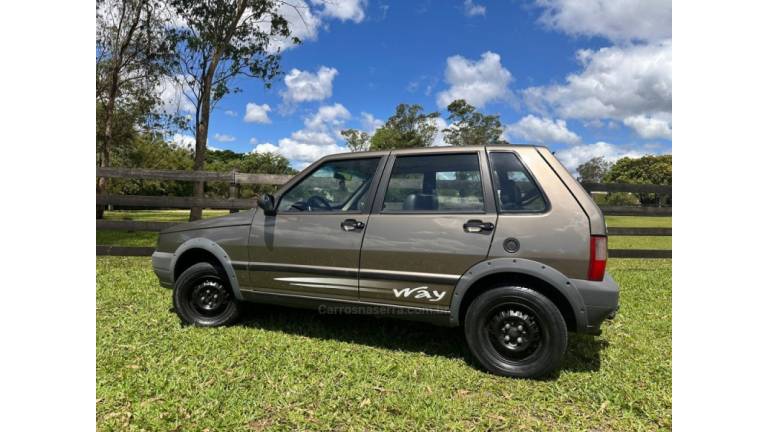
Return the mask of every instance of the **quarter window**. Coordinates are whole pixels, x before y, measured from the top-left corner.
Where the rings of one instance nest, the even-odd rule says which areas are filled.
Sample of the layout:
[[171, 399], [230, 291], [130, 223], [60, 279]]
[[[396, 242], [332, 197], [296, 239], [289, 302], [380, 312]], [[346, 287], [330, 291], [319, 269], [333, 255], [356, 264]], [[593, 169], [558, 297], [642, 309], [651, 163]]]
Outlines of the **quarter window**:
[[370, 186], [380, 158], [329, 161], [321, 165], [287, 192], [282, 198], [278, 207], [278, 211], [287, 212], [355, 212], [366, 211], [370, 205]]
[[480, 212], [484, 210], [481, 175], [477, 153], [471, 154], [459, 154], [420, 156], [401, 156], [396, 159], [391, 173], [382, 211], [387, 212]]
[[501, 212], [541, 212], [546, 210], [546, 202], [542, 193], [528, 172], [514, 153], [508, 152], [491, 152], [490, 157], [495, 196]]

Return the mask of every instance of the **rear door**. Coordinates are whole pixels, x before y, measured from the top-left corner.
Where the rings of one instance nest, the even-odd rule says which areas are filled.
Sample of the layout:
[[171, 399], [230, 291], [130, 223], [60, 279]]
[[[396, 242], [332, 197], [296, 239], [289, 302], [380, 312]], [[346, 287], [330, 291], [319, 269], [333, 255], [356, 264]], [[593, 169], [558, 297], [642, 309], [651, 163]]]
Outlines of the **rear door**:
[[249, 283], [255, 291], [306, 297], [358, 300], [358, 271], [360, 250], [378, 180], [386, 162], [383, 156], [363, 158], [344, 157], [320, 163], [279, 197], [276, 216], [264, 216], [262, 212], [254, 218], [249, 245]]
[[449, 306], [454, 287], [459, 278], [468, 268], [486, 258], [493, 234], [497, 217], [489, 179], [485, 152], [480, 148], [476, 151], [447, 151], [443, 154], [417, 152], [391, 155], [387, 164], [368, 224], [363, 242], [360, 261], [360, 299], [366, 301], [391, 303], [403, 306], [446, 310]]

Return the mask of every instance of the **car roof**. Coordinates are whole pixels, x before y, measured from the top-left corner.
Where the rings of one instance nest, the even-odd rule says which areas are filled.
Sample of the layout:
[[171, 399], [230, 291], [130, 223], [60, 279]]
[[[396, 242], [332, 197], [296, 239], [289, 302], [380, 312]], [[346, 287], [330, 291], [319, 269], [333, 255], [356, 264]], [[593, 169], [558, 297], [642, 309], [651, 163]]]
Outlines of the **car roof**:
[[545, 146], [532, 144], [501, 144], [497, 145], [471, 146], [440, 146], [421, 148], [411, 148], [390, 150], [376, 151], [352, 152], [339, 153], [327, 156], [321, 159], [322, 160], [341, 158], [355, 158], [376, 157], [391, 154], [397, 155], [402, 154], [421, 154], [444, 153], [463, 152], [469, 150], [475, 150], [482, 148], [489, 150], [508, 150], [518, 148], [546, 148]]

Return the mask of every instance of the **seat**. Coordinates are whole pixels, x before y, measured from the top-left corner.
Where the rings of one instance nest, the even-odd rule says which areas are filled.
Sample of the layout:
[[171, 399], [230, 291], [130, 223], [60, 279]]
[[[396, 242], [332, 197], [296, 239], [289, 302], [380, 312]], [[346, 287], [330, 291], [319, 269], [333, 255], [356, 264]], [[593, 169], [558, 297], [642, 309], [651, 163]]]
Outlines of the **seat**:
[[425, 211], [436, 210], [438, 206], [437, 196], [430, 194], [411, 194], [406, 197], [403, 203], [403, 211]]

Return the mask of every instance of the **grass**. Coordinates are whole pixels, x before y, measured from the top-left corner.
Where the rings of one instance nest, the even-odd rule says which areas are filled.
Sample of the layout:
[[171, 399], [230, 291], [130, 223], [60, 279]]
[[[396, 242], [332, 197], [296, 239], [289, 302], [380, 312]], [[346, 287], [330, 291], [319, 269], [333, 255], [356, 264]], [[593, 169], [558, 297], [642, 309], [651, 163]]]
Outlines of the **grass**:
[[655, 217], [648, 216], [605, 216], [607, 227], [617, 227], [658, 228], [672, 228], [672, 216], [666, 216]]
[[[172, 222], [185, 222], [189, 220], [189, 210], [117, 210], [113, 211], [106, 211], [104, 215], [104, 219], [111, 220], [155, 221]], [[229, 214], [229, 210], [219, 210], [203, 209], [203, 218], [209, 218]]]
[[667, 430], [671, 428], [671, 260], [611, 260], [609, 270], [621, 286], [622, 309], [615, 320], [606, 324], [602, 337], [571, 335], [562, 373], [547, 381], [512, 380], [484, 373], [466, 364], [460, 346], [460, 334], [455, 330], [415, 323], [359, 317], [352, 318], [266, 306], [251, 307], [240, 325], [217, 329], [184, 328], [171, 310], [170, 291], [159, 286], [147, 258], [99, 257], [97, 261], [97, 429], [102, 430], [128, 429], [133, 430], [371, 430]]

